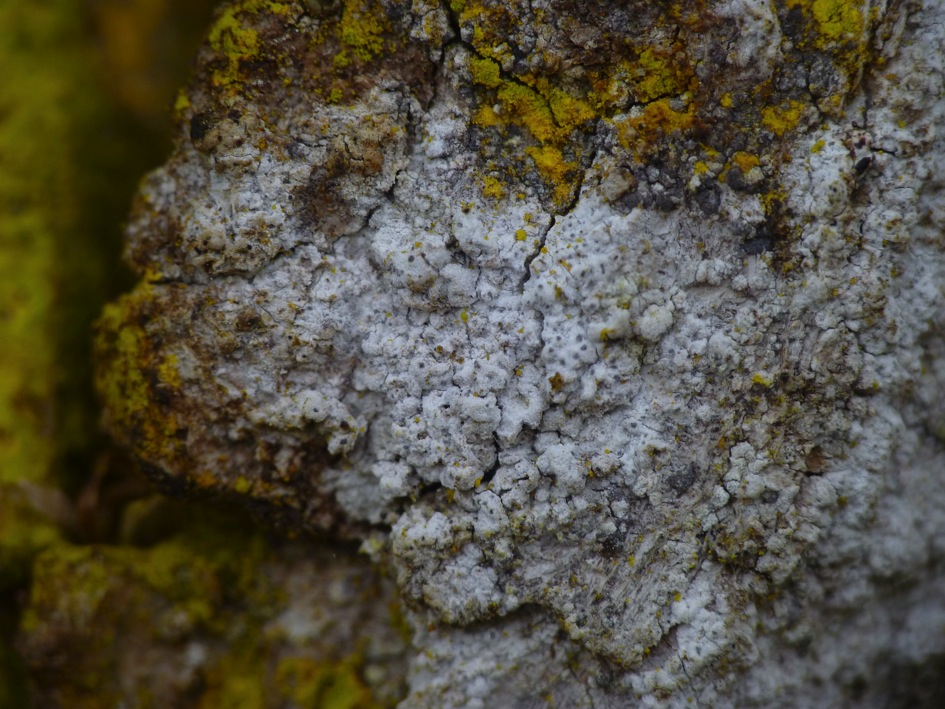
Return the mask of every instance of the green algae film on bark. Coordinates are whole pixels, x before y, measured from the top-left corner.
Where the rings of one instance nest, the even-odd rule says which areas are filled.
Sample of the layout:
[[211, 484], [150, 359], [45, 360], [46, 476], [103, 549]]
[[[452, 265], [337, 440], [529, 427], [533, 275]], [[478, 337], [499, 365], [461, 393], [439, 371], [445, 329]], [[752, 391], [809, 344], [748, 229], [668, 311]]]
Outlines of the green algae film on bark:
[[[0, 493], [0, 591], [5, 599], [26, 580], [33, 555], [61, 538], [56, 517], [35, 504], [62, 481], [55, 466], [61, 450], [60, 432], [81, 402], [61, 399], [62, 385], [70, 380], [60, 356], [64, 328], [75, 334], [75, 324], [61, 317], [63, 270], [72, 267], [78, 274], [87, 274], [86, 263], [62, 264], [63, 243], [76, 237], [82, 197], [73, 160], [84, 122], [98, 110], [94, 100], [81, 95], [90, 73], [89, 56], [78, 43], [75, 26], [81, 18], [78, 2], [37, 3], [12, 1], [0, 6], [0, 73], [5, 78], [0, 84], [0, 243]], [[23, 706], [23, 676], [7, 661], [11, 653], [6, 649], [0, 652], [0, 705]], [[13, 605], [2, 601], [4, 627], [14, 622]], [[6, 647], [10, 634], [4, 631], [0, 640]]]
[[[40, 2], [12, 0], [0, 4], [0, 106], [0, 306], [0, 597], [0, 707], [26, 707], [24, 668], [8, 645], [18, 620], [16, 599], [29, 579], [33, 558], [42, 550], [61, 543], [64, 532], [78, 534], [73, 498], [86, 482], [103, 445], [91, 380], [89, 326], [105, 300], [127, 276], [118, 269], [120, 219], [138, 170], [157, 159], [151, 147], [138, 150], [132, 146], [143, 130], [128, 117], [126, 100], [104, 75], [125, 59], [101, 55], [91, 33], [93, 7], [75, 0]], [[130, 10], [144, 14], [157, 8], [153, 3]], [[149, 108], [158, 115], [166, 109], [161, 100]], [[100, 3], [93, 10], [107, 12]]]
[[37, 558], [35, 577], [18, 642], [35, 686], [37, 706], [107, 708], [119, 703], [137, 707], [188, 706], [198, 708], [286, 709], [301, 706], [347, 709], [391, 706], [401, 697], [403, 642], [388, 585], [375, 577], [366, 563], [340, 550], [332, 554], [304, 545], [270, 546], [253, 532], [233, 533], [234, 519], [213, 520], [211, 515], [147, 549], [57, 545]]

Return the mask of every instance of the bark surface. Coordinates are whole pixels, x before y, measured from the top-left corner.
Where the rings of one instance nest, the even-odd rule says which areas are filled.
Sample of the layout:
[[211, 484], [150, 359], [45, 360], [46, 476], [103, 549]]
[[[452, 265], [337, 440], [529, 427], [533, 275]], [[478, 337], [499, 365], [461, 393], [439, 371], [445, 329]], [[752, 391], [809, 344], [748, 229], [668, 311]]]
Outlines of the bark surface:
[[576, 3], [563, 0], [273, 2], [244, 0], [223, 7], [197, 59], [195, 78], [177, 102], [179, 134], [174, 155], [143, 185], [129, 223], [127, 256], [142, 278], [136, 290], [106, 310], [99, 327], [99, 382], [111, 430], [168, 490], [242, 500], [281, 524], [355, 538], [375, 561], [393, 570], [415, 634], [406, 706], [647, 706], [934, 706], [945, 690], [940, 679], [945, 629], [945, 335], [945, 142], [945, 11], [938, 2], [819, 0]]

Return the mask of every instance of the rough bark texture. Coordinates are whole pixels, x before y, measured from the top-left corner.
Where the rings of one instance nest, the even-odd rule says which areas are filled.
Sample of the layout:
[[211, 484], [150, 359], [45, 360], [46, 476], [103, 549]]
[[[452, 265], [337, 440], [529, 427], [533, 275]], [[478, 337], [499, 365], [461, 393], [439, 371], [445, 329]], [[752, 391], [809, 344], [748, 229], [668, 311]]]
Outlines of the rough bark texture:
[[945, 409], [945, 277], [944, 10], [938, 2], [827, 0], [578, 3], [561, 0], [276, 2], [245, 0], [223, 7], [198, 58], [193, 83], [177, 102], [179, 137], [174, 155], [141, 189], [128, 230], [128, 257], [143, 279], [135, 291], [108, 309], [99, 324], [99, 382], [110, 428], [169, 490], [241, 499], [278, 522], [358, 539], [377, 562], [393, 568], [415, 632], [406, 706], [693, 706], [936, 706], [945, 692]]

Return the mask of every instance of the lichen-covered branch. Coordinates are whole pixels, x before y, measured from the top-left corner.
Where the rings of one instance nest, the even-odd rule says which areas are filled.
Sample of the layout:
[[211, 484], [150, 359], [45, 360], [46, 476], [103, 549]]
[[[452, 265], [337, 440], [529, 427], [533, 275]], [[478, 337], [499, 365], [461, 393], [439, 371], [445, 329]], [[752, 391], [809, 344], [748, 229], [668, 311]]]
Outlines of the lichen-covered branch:
[[481, 706], [496, 698], [526, 707], [541, 694], [564, 706], [706, 705], [880, 706], [900, 700], [901, 677], [920, 676], [945, 646], [940, 530], [945, 500], [943, 234], [943, 11], [936, 2], [809, 0], [608, 3], [352, 0], [337, 3], [242, 0], [223, 7], [197, 59], [195, 78], [177, 102], [178, 137], [173, 157], [144, 183], [131, 216], [127, 255], [142, 279], [135, 291], [107, 309], [99, 327], [99, 381], [111, 430], [169, 490], [243, 500], [279, 523], [356, 538], [378, 563], [393, 568], [416, 634], [407, 706]]

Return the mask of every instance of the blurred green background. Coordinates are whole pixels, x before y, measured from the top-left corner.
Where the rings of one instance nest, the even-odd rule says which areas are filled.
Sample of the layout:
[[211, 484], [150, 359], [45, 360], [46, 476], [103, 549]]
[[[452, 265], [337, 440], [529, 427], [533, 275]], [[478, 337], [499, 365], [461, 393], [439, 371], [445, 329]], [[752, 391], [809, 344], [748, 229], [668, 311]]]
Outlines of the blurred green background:
[[120, 263], [122, 221], [141, 175], [164, 160], [171, 147], [171, 107], [177, 91], [186, 81], [189, 63], [210, 23], [212, 0], [1, 0], [0, 5], [0, 707], [27, 707], [25, 675], [12, 643], [27, 595], [33, 561], [40, 550], [65, 541], [79, 544], [114, 541], [124, 504], [147, 493], [147, 487], [101, 436], [92, 385], [90, 327], [105, 301], [130, 285], [131, 278]]

